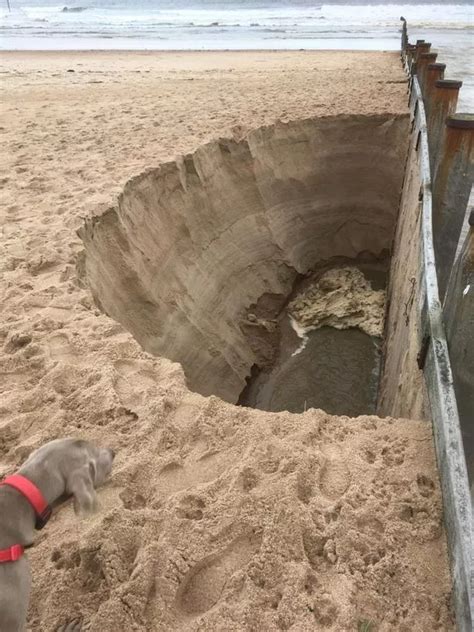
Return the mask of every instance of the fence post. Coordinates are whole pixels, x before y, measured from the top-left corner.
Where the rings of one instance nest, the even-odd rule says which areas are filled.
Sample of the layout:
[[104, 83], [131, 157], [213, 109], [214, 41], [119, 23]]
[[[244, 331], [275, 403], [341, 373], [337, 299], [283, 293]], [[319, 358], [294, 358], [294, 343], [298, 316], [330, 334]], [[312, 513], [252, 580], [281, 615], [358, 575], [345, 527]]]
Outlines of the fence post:
[[433, 235], [440, 300], [444, 296], [465, 216], [470, 193], [474, 177], [474, 114], [456, 114], [447, 118], [440, 144], [439, 159], [433, 175]]
[[443, 79], [435, 81], [435, 88], [432, 93], [430, 108], [430, 112], [427, 123], [429, 143], [430, 163], [430, 170], [433, 175], [436, 163], [441, 139], [446, 119], [455, 113], [458, 99], [459, 91], [462, 85], [462, 81], [450, 80]]
[[427, 66], [436, 62], [438, 54], [430, 52], [428, 53], [422, 53], [419, 58], [417, 68], [417, 74], [421, 89], [424, 96], [425, 90], [425, 86]]
[[[456, 187], [461, 186], [462, 198], [468, 182], [472, 177], [472, 148], [470, 152], [471, 160], [464, 171], [462, 165], [466, 149], [456, 152], [453, 137], [456, 131], [472, 136], [467, 130], [472, 123], [473, 115], [455, 115], [458, 93], [462, 82], [443, 81], [444, 65], [434, 64], [426, 67], [424, 98], [429, 105], [429, 125], [424, 119], [424, 108], [419, 107], [418, 90], [410, 100], [415, 126], [414, 130], [421, 142], [420, 170], [426, 174], [422, 191], [423, 215], [421, 229], [421, 278], [419, 324], [423, 333], [427, 330], [418, 358], [422, 365], [430, 402], [434, 436], [443, 497], [444, 517], [450, 560], [452, 579], [452, 600], [459, 632], [472, 632], [474, 602], [472, 591], [474, 556], [471, 506], [468, 483], [453, 376], [443, 320], [450, 324], [451, 354], [456, 354], [457, 371], [463, 370], [463, 356], [458, 354], [454, 345], [463, 343], [456, 331], [458, 318], [474, 318], [472, 295], [474, 282], [465, 284], [463, 278], [473, 278], [472, 216], [470, 239], [463, 247], [461, 259], [456, 258], [456, 267], [449, 285], [449, 296], [445, 304], [445, 312], [441, 314], [435, 270], [432, 233], [433, 197], [440, 199], [444, 204], [453, 202], [457, 214], [462, 215], [464, 200], [460, 200]], [[407, 57], [413, 61], [408, 66], [411, 77], [416, 67], [416, 58], [422, 41], [417, 41], [418, 48], [407, 44]], [[437, 181], [432, 178], [430, 187], [428, 156], [439, 167]], [[470, 338], [471, 359], [472, 353], [474, 322], [470, 321], [464, 329], [464, 336]], [[464, 299], [469, 296], [471, 302], [466, 307], [458, 301], [459, 289]], [[462, 314], [448, 312], [449, 306], [466, 309]], [[474, 405], [471, 399], [468, 403], [467, 414], [472, 416]], [[460, 170], [465, 181], [460, 186], [456, 179]], [[446, 169], [451, 175], [442, 185]], [[438, 157], [438, 150], [441, 143], [445, 148]], [[448, 117], [454, 121], [449, 121], [444, 134], [445, 122]], [[471, 380], [470, 398], [474, 397]], [[435, 197], [434, 186], [439, 189]]]
[[469, 230], [465, 238], [463, 246], [453, 268], [449, 282], [444, 305], [444, 317], [456, 396], [469, 478], [472, 486], [474, 479], [474, 334], [474, 210], [472, 210], [469, 219]]
[[433, 99], [433, 92], [435, 89], [435, 82], [444, 78], [444, 72], [446, 68], [446, 64], [439, 63], [427, 64], [424, 81], [423, 97], [425, 106], [426, 117], [429, 118], [431, 107], [431, 103]]
[[407, 21], [406, 20], [402, 15], [400, 18], [403, 24], [402, 27], [401, 48], [402, 55], [406, 50], [408, 43]]
[[415, 52], [416, 58], [416, 60], [417, 64], [422, 54], [431, 52], [430, 51], [430, 49], [432, 44], [423, 40], [417, 40], [416, 47], [416, 54]]

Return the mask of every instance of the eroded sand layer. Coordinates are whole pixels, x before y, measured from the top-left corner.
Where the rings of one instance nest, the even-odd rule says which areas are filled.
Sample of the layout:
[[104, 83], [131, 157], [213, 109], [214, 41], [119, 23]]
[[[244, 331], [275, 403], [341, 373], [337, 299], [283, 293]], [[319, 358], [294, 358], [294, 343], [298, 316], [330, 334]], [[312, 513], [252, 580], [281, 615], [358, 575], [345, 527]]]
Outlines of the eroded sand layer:
[[[407, 148], [409, 121], [406, 115], [345, 116], [316, 117], [251, 129], [243, 140], [221, 139], [199, 147], [196, 151], [129, 180], [115, 206], [87, 221], [79, 233], [85, 244], [84, 275], [100, 308], [126, 327], [147, 352], [181, 362], [190, 388], [204, 395], [215, 395], [235, 404], [254, 365], [260, 366], [260, 361], [240, 324], [268, 294], [286, 301], [299, 275], [306, 275], [323, 262], [336, 258], [381, 257], [389, 251], [394, 235]], [[382, 333], [383, 294], [368, 295], [362, 277], [348, 284], [346, 291], [326, 293], [331, 304], [322, 309], [321, 319], [330, 308], [342, 326], [364, 322], [367, 332]], [[381, 308], [376, 319], [369, 313], [370, 299]], [[299, 309], [302, 321], [317, 320], [316, 311], [304, 315]]]
[[449, 579], [430, 426], [423, 422], [335, 418], [314, 410], [298, 416], [250, 411], [188, 392], [180, 366], [145, 354], [121, 326], [99, 312], [76, 274], [77, 254], [83, 249], [75, 233], [85, 215], [110, 207], [127, 178], [219, 136], [242, 138], [243, 130], [282, 120], [326, 114], [406, 113], [406, 87], [396, 54], [311, 53], [181, 54], [107, 54], [3, 55], [0, 68], [4, 83], [2, 122], [2, 179], [1, 370], [0, 475], [13, 471], [31, 450], [48, 440], [63, 435], [86, 436], [118, 450], [113, 478], [100, 493], [101, 513], [79, 524], [68, 506], [57, 513], [29, 555], [34, 567], [29, 629], [49, 631], [70, 618], [81, 614], [89, 631], [146, 630], [274, 630], [355, 629], [360, 621], [373, 620], [380, 630], [450, 630]]

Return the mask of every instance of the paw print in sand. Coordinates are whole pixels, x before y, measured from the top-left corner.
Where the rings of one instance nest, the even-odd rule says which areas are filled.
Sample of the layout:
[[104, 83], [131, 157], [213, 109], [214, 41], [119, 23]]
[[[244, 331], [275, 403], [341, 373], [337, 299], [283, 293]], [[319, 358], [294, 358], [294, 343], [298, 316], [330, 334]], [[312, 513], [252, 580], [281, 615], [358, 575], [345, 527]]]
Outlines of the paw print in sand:
[[201, 497], [192, 494], [188, 494], [181, 499], [175, 513], [181, 518], [189, 520], [201, 520], [203, 517], [203, 512], [205, 508], [205, 501]]

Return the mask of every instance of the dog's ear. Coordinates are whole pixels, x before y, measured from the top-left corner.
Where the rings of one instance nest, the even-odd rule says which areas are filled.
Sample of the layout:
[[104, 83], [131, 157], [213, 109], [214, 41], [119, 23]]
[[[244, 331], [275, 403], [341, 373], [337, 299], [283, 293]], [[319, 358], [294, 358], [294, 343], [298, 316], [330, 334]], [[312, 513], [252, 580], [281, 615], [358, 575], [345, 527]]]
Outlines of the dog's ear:
[[97, 509], [97, 496], [94, 487], [95, 469], [95, 465], [91, 462], [72, 473], [68, 480], [68, 490], [74, 497], [74, 510], [76, 514], [91, 514]]

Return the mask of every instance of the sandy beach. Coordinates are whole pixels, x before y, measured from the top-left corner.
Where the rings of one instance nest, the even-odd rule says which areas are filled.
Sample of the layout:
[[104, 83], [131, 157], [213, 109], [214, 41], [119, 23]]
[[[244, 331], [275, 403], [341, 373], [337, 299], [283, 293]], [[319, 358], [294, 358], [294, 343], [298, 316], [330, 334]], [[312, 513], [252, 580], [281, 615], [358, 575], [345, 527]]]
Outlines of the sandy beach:
[[249, 130], [278, 121], [339, 114], [406, 114], [407, 106], [406, 81], [397, 54], [360, 52], [159, 52], [3, 53], [0, 64], [2, 86], [1, 169], [0, 477], [13, 472], [29, 453], [47, 441], [61, 436], [80, 436], [114, 448], [117, 454], [112, 478], [99, 493], [101, 509], [94, 517], [78, 522], [69, 504], [57, 512], [29, 554], [34, 574], [28, 630], [47, 631], [80, 616], [90, 632], [198, 630], [330, 630], [417, 631], [454, 629], [450, 603], [450, 583], [439, 486], [430, 425], [427, 421], [334, 417], [313, 408], [302, 414], [268, 413], [237, 406], [189, 391], [181, 365], [144, 353], [129, 332], [97, 309], [82, 271], [83, 245], [76, 233], [86, 217], [99, 214], [112, 205], [128, 179], [218, 137], [242, 139]]

